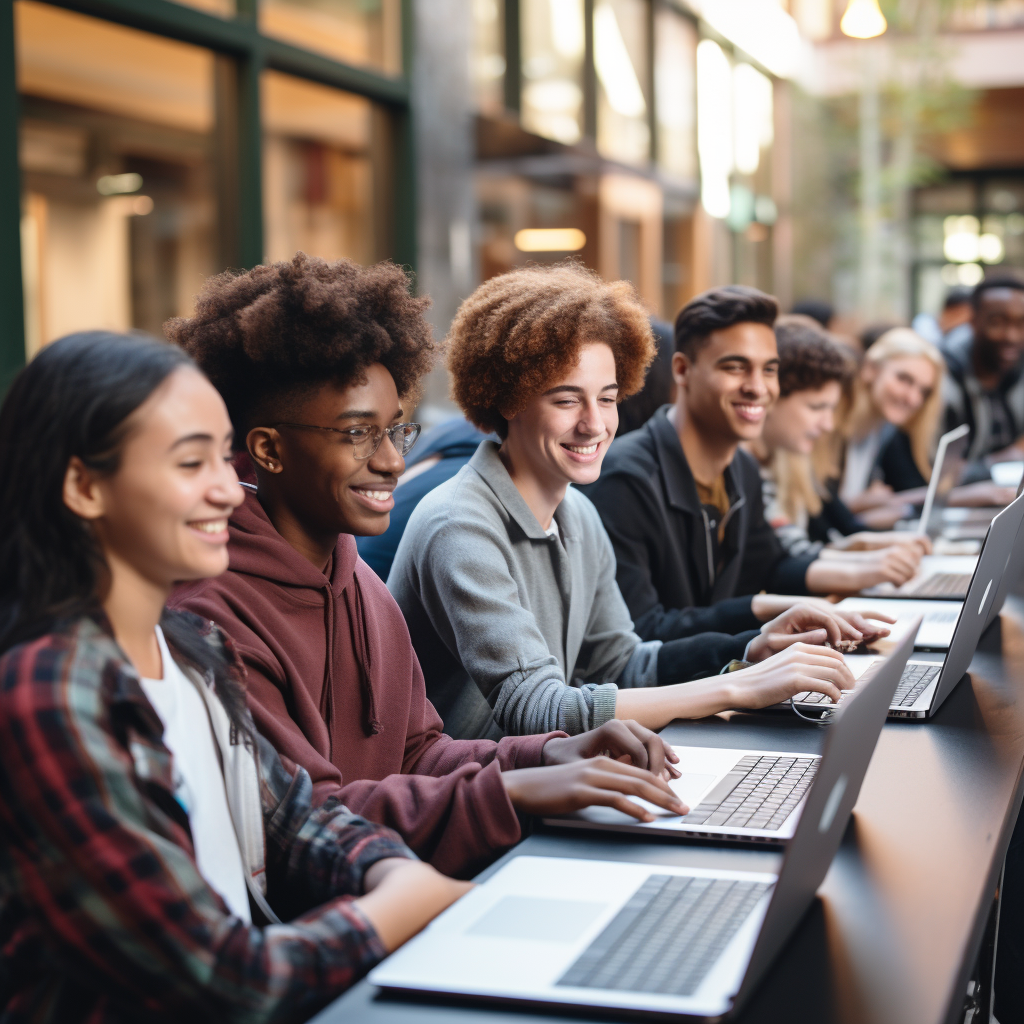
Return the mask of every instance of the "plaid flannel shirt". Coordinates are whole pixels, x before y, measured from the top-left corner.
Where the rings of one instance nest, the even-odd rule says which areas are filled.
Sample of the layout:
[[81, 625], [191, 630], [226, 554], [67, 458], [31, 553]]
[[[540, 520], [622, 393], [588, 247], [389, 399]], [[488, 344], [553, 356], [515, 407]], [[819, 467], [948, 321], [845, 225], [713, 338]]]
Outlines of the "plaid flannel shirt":
[[[170, 753], [162, 742], [162, 725], [104, 620], [85, 617], [38, 639], [9, 649], [0, 661], [0, 1022], [126, 1024], [130, 1021], [303, 1021], [378, 962], [386, 953], [376, 933], [351, 900], [362, 891], [364, 872], [380, 858], [414, 856], [393, 832], [355, 816], [334, 799], [314, 809], [310, 779], [303, 769], [289, 776], [272, 748], [261, 739], [256, 753], [266, 842], [266, 891], [269, 904], [285, 924], [249, 925], [234, 917], [197, 871], [187, 817], [173, 796]], [[226, 642], [216, 629], [206, 635], [212, 645]]]

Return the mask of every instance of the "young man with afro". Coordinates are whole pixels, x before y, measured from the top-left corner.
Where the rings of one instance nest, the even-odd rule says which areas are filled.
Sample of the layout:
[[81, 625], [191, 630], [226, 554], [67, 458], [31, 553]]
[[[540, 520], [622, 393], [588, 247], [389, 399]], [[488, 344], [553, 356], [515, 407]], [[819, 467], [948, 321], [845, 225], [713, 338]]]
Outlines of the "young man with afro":
[[[852, 680], [841, 656], [816, 644], [855, 634], [849, 624], [828, 610], [797, 605], [764, 628], [735, 636], [713, 632], [669, 643], [643, 642], [635, 632], [615, 579], [615, 556], [595, 508], [574, 486], [595, 481], [617, 426], [617, 401], [639, 390], [655, 350], [648, 316], [628, 282], [610, 284], [572, 263], [520, 269], [485, 282], [460, 306], [448, 340], [448, 364], [455, 399], [471, 423], [498, 434], [502, 443], [484, 441], [464, 469], [425, 497], [412, 513], [387, 582], [406, 618], [427, 682], [427, 693], [453, 735], [467, 737], [519, 735], [557, 729], [577, 734], [618, 718], [631, 718], [655, 729], [678, 717], [699, 717], [732, 707], [756, 707], [776, 703], [805, 688], [834, 695]], [[717, 674], [728, 662], [741, 659], [761, 663], [724, 675]]]
[[643, 819], [651, 816], [626, 797], [639, 795], [679, 814], [683, 810], [664, 780], [674, 755], [658, 737], [633, 723], [618, 723], [581, 738], [555, 733], [494, 743], [456, 741], [442, 733], [442, 723], [425, 695], [423, 677], [401, 614], [382, 581], [357, 557], [354, 535], [380, 534], [387, 528], [394, 487], [419, 428], [407, 420], [419, 382], [433, 361], [435, 346], [423, 312], [427, 302], [411, 296], [404, 272], [390, 263], [364, 268], [344, 259], [331, 264], [299, 253], [292, 261], [212, 278], [199, 296], [195, 317], [170, 321], [167, 333], [193, 356], [225, 398], [239, 450], [247, 453], [256, 482], [229, 521], [229, 569], [223, 576], [181, 588], [173, 602], [217, 623], [233, 641], [246, 669], [248, 697], [257, 727], [285, 759], [309, 771], [317, 803], [336, 797], [355, 812], [397, 830], [416, 853], [450, 875], [468, 876], [521, 837], [521, 815], [556, 813], [596, 803], [616, 806]]

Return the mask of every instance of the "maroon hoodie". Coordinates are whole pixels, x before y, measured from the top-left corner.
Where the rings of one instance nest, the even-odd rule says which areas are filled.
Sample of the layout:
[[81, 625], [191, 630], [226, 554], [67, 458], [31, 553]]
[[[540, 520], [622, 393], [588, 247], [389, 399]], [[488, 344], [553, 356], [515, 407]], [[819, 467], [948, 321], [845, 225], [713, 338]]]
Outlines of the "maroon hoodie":
[[180, 586], [170, 602], [216, 622], [234, 640], [246, 668], [249, 703], [258, 728], [285, 759], [303, 766], [311, 776], [317, 803], [335, 795], [356, 813], [395, 829], [417, 854], [448, 874], [467, 877], [520, 838], [520, 823], [499, 776], [502, 770], [540, 765], [542, 747], [554, 734], [487, 740], [455, 740], [443, 734], [441, 720], [426, 696], [423, 678], [402, 613], [380, 578], [359, 558], [353, 536], [341, 534], [325, 575], [294, 550], [274, 528], [254, 493], [247, 489], [246, 499], [230, 519], [229, 570], [220, 577]]

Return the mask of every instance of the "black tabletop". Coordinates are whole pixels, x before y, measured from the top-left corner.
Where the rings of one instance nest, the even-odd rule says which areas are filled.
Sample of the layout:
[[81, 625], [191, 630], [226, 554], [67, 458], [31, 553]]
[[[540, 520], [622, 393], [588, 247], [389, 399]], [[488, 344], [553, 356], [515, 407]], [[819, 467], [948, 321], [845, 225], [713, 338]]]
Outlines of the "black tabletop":
[[[1024, 702], [1017, 698], [1024, 681], [1024, 599], [1010, 596], [1002, 615], [984, 635], [970, 671], [931, 721], [889, 721], [884, 728], [844, 840], [814, 904], [737, 1020], [749, 1024], [834, 1021], [849, 1024], [946, 1024], [961, 1008], [1022, 794], [1024, 758]], [[771, 850], [667, 840], [641, 841], [631, 836], [548, 831], [530, 836], [489, 870], [520, 854], [627, 860], [665, 864], [776, 870], [781, 855]], [[363, 981], [316, 1017], [317, 1024], [512, 1024], [525, 1020], [564, 1023], [581, 1018], [442, 1001], [388, 997]], [[817, 752], [824, 730], [791, 716], [736, 714], [699, 721], [673, 723], [663, 734], [676, 744]]]

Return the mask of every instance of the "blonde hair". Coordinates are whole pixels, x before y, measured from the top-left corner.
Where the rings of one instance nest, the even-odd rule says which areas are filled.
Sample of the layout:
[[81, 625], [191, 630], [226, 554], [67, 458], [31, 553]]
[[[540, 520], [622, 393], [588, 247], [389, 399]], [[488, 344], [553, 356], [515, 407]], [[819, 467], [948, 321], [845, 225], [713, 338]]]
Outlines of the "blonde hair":
[[822, 508], [821, 486], [817, 483], [810, 456], [779, 448], [773, 453], [770, 470], [774, 478], [780, 507], [791, 522], [799, 522], [805, 514], [812, 517], [818, 515]]
[[[866, 351], [861, 369], [869, 363], [877, 367], [891, 359], [913, 357], [928, 359], [936, 369], [936, 381], [929, 396], [918, 411], [900, 428], [908, 435], [914, 461], [925, 480], [930, 478], [933, 453], [942, 406], [941, 387], [946, 369], [945, 359], [936, 347], [909, 328], [897, 327], [886, 332]], [[843, 402], [837, 417], [839, 425], [838, 432], [844, 445], [852, 440], [869, 432], [879, 416], [872, 399], [870, 385], [863, 380], [862, 372], [858, 374], [853, 383], [851, 392]], [[837, 469], [839, 459], [833, 459], [833, 468]]]

